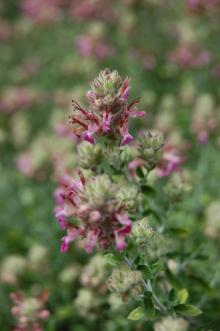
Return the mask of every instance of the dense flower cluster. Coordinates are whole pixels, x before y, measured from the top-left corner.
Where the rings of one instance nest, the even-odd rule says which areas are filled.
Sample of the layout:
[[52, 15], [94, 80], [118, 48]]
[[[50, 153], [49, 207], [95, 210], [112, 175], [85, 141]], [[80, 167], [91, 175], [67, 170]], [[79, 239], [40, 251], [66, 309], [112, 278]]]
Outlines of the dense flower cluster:
[[112, 291], [116, 292], [124, 301], [128, 301], [128, 299], [132, 298], [136, 298], [140, 297], [143, 292], [142, 283], [141, 273], [138, 271], [134, 271], [129, 269], [127, 265], [123, 265], [118, 268], [113, 270], [112, 275], [109, 277], [108, 282], [108, 288]]
[[97, 78], [92, 81], [91, 85], [91, 89], [87, 94], [87, 101], [89, 105], [89, 109], [84, 109], [75, 101], [73, 100], [74, 112], [70, 117], [71, 122], [73, 125], [73, 131], [76, 136], [93, 144], [96, 142], [96, 136], [106, 136], [113, 140], [120, 140], [120, 145], [127, 145], [133, 138], [128, 130], [128, 121], [130, 117], [142, 117], [146, 114], [137, 110], [135, 106], [138, 102], [137, 98], [129, 104], [127, 103], [129, 95], [130, 86], [129, 85], [129, 79], [127, 78], [123, 81], [117, 71], [110, 72], [109, 69], [106, 69], [101, 72]]
[[[83, 174], [79, 172], [80, 177], [77, 181], [67, 177], [61, 181], [61, 186], [56, 190], [55, 195], [57, 204], [56, 211], [56, 216], [61, 228], [67, 230], [67, 235], [62, 238], [61, 252], [66, 252], [69, 247], [69, 243], [79, 236], [87, 238], [85, 248], [87, 252], [92, 252], [92, 251], [97, 242], [101, 248], [105, 248], [109, 247], [115, 239], [117, 250], [122, 250], [126, 247], [125, 238], [131, 231], [131, 222], [126, 211], [125, 212], [123, 202], [118, 198], [120, 191], [120, 189], [118, 185], [112, 183], [110, 179], [107, 175], [102, 175], [90, 178], [88, 180], [84, 178]], [[74, 225], [67, 220], [71, 216], [80, 221], [80, 224]]]

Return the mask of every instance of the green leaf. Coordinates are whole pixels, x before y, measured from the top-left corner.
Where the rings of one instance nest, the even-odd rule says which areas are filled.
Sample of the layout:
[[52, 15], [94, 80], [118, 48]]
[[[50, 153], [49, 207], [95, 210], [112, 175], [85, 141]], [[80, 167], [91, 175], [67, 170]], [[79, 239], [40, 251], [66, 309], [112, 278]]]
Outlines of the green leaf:
[[169, 269], [167, 267], [166, 271], [166, 275], [170, 284], [174, 287], [175, 290], [180, 290], [182, 287], [182, 285], [179, 277], [175, 277]]
[[144, 172], [142, 168], [138, 167], [137, 169], [137, 173], [138, 177], [142, 178], [142, 180], [145, 176]]
[[155, 318], [155, 310], [152, 300], [152, 293], [150, 292], [146, 292], [144, 298], [145, 315], [149, 320], [151, 320]]
[[189, 294], [187, 290], [185, 289], [181, 289], [181, 290], [177, 292], [178, 303], [179, 302], [181, 304], [185, 304], [188, 298]]
[[173, 303], [177, 304], [176, 299], [176, 294], [174, 289], [172, 288], [169, 292], [169, 300], [172, 304]]
[[156, 192], [154, 188], [148, 185], [142, 185], [141, 188], [142, 193], [149, 195], [156, 195]]
[[144, 307], [140, 306], [136, 308], [131, 311], [128, 316], [128, 319], [131, 320], [135, 321], [140, 319], [144, 316], [145, 312]]
[[186, 316], [190, 316], [194, 317], [199, 315], [202, 314], [202, 311], [197, 307], [193, 305], [187, 304], [181, 304], [174, 307], [174, 308], [176, 312]]
[[139, 265], [137, 269], [141, 271], [144, 279], [151, 279], [153, 278], [153, 274], [149, 267], [148, 267], [144, 265]]
[[158, 273], [162, 268], [162, 266], [161, 262], [158, 260], [154, 262], [150, 265], [151, 272], [154, 274]]
[[112, 266], [115, 266], [121, 263], [121, 257], [115, 255], [111, 253], [107, 253], [109, 254], [105, 254], [104, 256], [108, 264]]

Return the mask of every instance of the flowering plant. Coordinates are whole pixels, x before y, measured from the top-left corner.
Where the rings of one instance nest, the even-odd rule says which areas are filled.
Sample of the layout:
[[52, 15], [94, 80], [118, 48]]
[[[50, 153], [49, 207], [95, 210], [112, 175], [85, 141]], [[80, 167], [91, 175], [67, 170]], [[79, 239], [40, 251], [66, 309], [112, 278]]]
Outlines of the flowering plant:
[[[77, 240], [85, 241], [85, 251], [91, 254], [96, 247], [105, 251], [106, 262], [114, 268], [107, 284], [109, 290], [116, 293], [124, 301], [133, 304], [137, 301], [139, 305], [130, 312], [128, 319], [133, 320], [144, 318], [156, 320], [161, 316], [168, 316], [163, 323], [169, 323], [175, 326], [180, 320], [186, 331], [189, 322], [183, 320], [181, 316], [187, 316], [194, 317], [202, 313], [195, 305], [187, 304], [189, 294], [184, 283], [179, 283], [179, 274], [187, 271], [188, 260], [175, 260], [173, 256], [180, 254], [181, 246], [177, 239], [188, 232], [183, 228], [174, 227], [171, 220], [172, 209], [183, 199], [185, 194], [190, 191], [189, 180], [181, 168], [183, 161], [173, 146], [164, 146], [164, 138], [160, 133], [153, 131], [142, 132], [135, 141], [129, 131], [129, 119], [133, 117], [144, 117], [145, 112], [137, 110], [138, 99], [128, 103], [130, 87], [130, 81], [127, 77], [124, 81], [117, 72], [105, 68], [91, 84], [91, 90], [85, 95], [88, 107], [84, 108], [73, 100], [74, 111], [70, 118], [74, 133], [81, 141], [78, 146], [78, 166], [73, 172], [68, 171], [61, 176], [58, 187], [55, 192], [56, 207], [55, 212], [59, 224], [66, 234], [62, 239], [61, 251], [66, 252], [69, 248], [71, 242]], [[156, 329], [160, 329], [160, 324], [156, 324]], [[180, 315], [180, 319], [176, 320], [176, 315]]]

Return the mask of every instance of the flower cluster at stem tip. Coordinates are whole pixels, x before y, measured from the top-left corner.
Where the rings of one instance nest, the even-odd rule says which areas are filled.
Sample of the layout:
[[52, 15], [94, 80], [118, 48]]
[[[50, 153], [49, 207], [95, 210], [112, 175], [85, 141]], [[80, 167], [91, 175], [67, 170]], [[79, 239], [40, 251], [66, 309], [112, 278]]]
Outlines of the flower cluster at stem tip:
[[114, 141], [120, 141], [121, 146], [128, 144], [133, 138], [128, 129], [128, 121], [130, 117], [143, 117], [146, 112], [138, 111], [135, 105], [138, 103], [138, 99], [133, 100], [129, 105], [128, 100], [130, 88], [129, 83], [129, 78], [123, 80], [116, 70], [111, 72], [107, 69], [101, 71], [98, 77], [91, 82], [91, 90], [87, 91], [86, 98], [88, 105], [87, 110], [82, 107], [75, 101], [73, 101], [74, 113], [70, 116], [70, 120], [73, 126], [73, 133], [80, 138], [93, 144], [96, 144], [96, 137], [104, 136]]

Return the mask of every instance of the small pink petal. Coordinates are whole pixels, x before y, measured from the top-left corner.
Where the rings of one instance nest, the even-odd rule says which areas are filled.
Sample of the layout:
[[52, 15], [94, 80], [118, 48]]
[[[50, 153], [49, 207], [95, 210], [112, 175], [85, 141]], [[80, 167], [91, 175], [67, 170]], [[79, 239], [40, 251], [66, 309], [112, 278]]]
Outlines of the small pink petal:
[[131, 136], [128, 132], [127, 134], [124, 135], [120, 145], [123, 146], [127, 144], [133, 140], [132, 134]]

